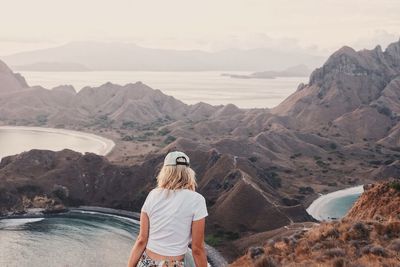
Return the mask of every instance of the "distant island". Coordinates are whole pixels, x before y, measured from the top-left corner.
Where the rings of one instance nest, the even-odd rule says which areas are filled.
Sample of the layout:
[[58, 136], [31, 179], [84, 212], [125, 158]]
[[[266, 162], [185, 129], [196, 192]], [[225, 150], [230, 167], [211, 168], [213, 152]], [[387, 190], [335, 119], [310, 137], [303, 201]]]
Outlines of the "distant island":
[[283, 69], [293, 65], [306, 64], [313, 68], [323, 63], [324, 57], [311, 54], [306, 50], [291, 50], [283, 51], [272, 48], [244, 49], [228, 49], [212, 52], [197, 50], [177, 50], [148, 48], [129, 43], [107, 42], [72, 42], [61, 46], [18, 53], [1, 57], [4, 61], [14, 69], [19, 70], [52, 71], [84, 71], [88, 69], [95, 71], [241, 71], [271, 69]]
[[306, 77], [310, 75], [311, 71], [306, 65], [302, 64], [301, 65], [297, 65], [280, 71], [272, 71], [274, 70], [259, 72], [255, 72], [248, 75], [236, 74], [224, 73], [220, 75], [224, 76], [227, 76], [232, 78], [241, 79], [274, 79], [278, 77]]

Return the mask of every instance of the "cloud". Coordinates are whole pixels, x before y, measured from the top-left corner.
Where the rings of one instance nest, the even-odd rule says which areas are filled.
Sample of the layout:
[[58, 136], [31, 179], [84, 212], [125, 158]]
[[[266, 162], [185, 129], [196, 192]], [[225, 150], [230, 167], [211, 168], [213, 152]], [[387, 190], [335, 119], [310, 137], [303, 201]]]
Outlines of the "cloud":
[[363, 49], [371, 49], [377, 46], [377, 45], [381, 45], [384, 50], [389, 44], [399, 40], [400, 38], [400, 34], [390, 33], [384, 30], [380, 29], [379, 30], [375, 30], [371, 35], [363, 37], [358, 39], [353, 43], [353, 47], [358, 50]]
[[13, 43], [26, 44], [45, 43], [50, 43], [54, 41], [48, 39], [48, 38], [39, 37], [35, 37], [25, 36], [26, 37], [18, 36], [0, 36], [0, 42], [5, 43]]

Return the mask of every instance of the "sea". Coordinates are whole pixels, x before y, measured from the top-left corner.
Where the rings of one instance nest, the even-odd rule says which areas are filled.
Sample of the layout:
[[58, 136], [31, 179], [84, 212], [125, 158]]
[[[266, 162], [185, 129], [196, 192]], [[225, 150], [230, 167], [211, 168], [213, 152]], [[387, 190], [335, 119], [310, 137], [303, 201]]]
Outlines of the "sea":
[[349, 210], [360, 196], [360, 193], [356, 193], [358, 194], [354, 194], [338, 197], [329, 201], [329, 202], [324, 205], [320, 212], [320, 216], [321, 216], [323, 220], [334, 220], [339, 219], [345, 216]]
[[12, 219], [0, 220], [0, 266], [5, 267], [82, 267], [90, 266], [105, 267], [119, 267], [127, 266], [129, 255], [140, 227], [134, 220], [112, 215], [96, 213], [86, 213], [70, 212], [65, 214], [55, 215], [46, 218]]
[[[200, 102], [205, 102], [214, 105], [223, 105], [231, 103], [242, 108], [271, 108], [276, 106], [296, 90], [299, 84], [308, 82], [308, 77], [278, 77], [274, 79], [239, 79], [221, 75], [225, 71], [181, 72], [155, 72], [133, 71], [101, 71], [79, 72], [42, 72], [23, 71], [19, 72], [25, 77], [30, 86], [39, 85], [48, 89], [61, 85], [73, 85], [77, 91], [86, 86], [96, 87], [108, 82], [123, 85], [129, 83], [133, 83], [140, 81], [153, 88], [161, 90], [163, 93], [174, 97], [188, 104], [194, 104]], [[252, 72], [228, 72], [231, 74], [246, 75]]]
[[0, 160], [4, 157], [35, 149], [58, 151], [65, 149], [70, 149], [81, 153], [90, 152], [102, 155], [106, 154], [114, 145], [112, 141], [101, 137], [90, 134], [72, 131], [55, 129], [36, 128], [14, 127], [0, 127]]

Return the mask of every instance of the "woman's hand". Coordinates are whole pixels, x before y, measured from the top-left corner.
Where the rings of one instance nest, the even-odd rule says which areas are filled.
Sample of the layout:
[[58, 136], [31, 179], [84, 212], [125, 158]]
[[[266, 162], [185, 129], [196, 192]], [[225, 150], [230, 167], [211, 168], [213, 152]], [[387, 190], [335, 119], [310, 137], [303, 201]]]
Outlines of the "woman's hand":
[[139, 234], [133, 247], [131, 251], [130, 258], [129, 257], [128, 267], [134, 267], [138, 264], [139, 260], [145, 249], [148, 241], [149, 231], [149, 218], [146, 212], [141, 212], [140, 221], [140, 229]]
[[195, 221], [192, 222], [192, 252], [196, 266], [197, 267], [207, 267], [207, 259], [205, 249], [204, 240], [205, 222], [205, 218], [202, 218], [202, 219]]

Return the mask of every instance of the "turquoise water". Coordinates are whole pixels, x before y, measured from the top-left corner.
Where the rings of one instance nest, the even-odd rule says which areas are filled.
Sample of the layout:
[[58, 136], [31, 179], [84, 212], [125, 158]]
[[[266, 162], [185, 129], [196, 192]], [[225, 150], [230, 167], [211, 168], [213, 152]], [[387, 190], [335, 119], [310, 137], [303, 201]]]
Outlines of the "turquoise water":
[[331, 200], [327, 203], [324, 206], [324, 208], [320, 213], [321, 216], [326, 219], [339, 219], [345, 216], [352, 206], [356, 201], [360, 195], [361, 194], [352, 194], [354, 195], [350, 195], [336, 198]]
[[73, 212], [67, 214], [57, 215], [43, 219], [31, 219], [27, 220], [22, 219], [0, 220], [0, 266], [4, 267], [9, 266], [39, 266], [44, 267], [67, 266], [75, 267], [80, 266], [126, 266], [129, 256], [130, 251], [138, 232], [138, 225], [132, 220], [116, 216], [99, 214], [85, 214]]

